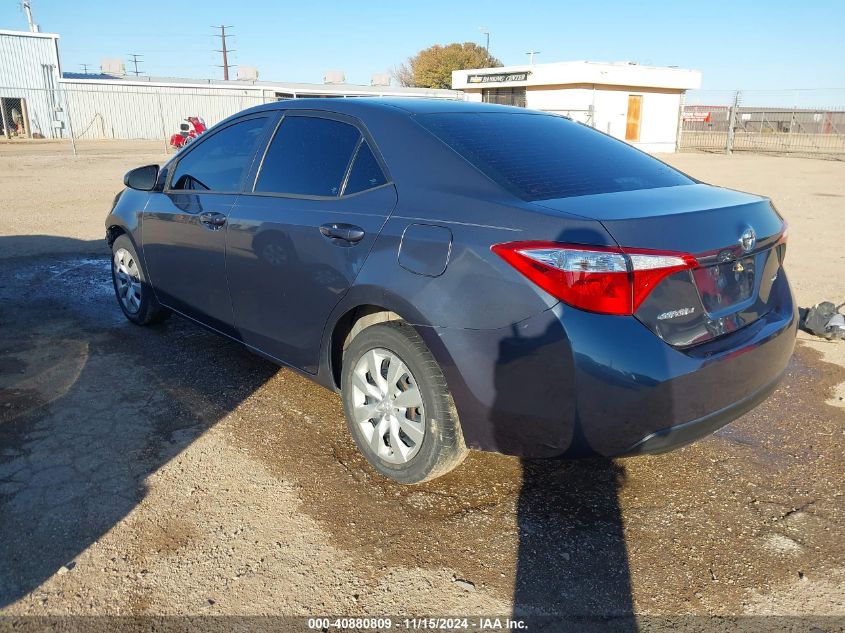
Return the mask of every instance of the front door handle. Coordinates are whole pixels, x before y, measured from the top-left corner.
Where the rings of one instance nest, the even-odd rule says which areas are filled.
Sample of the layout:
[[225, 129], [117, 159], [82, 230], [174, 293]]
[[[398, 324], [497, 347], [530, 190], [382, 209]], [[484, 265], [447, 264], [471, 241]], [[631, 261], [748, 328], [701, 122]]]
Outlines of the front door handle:
[[362, 240], [365, 235], [365, 231], [360, 227], [354, 225], [342, 223], [328, 223], [320, 226], [320, 231], [322, 235], [333, 240], [339, 240], [350, 243], [356, 243]]
[[211, 230], [218, 230], [224, 226], [227, 221], [227, 217], [225, 214], [217, 212], [205, 212], [200, 214], [200, 220], [205, 227]]

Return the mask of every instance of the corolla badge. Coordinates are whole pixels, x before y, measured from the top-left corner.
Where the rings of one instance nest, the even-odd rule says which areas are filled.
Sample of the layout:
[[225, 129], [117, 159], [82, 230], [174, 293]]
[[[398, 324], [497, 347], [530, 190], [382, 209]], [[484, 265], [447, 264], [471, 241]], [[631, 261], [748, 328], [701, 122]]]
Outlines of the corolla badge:
[[686, 307], [678, 309], [660, 313], [657, 317], [658, 320], [664, 320], [671, 319], [692, 314], [695, 312], [695, 307]]
[[756, 242], [756, 234], [753, 228], [749, 227], [743, 231], [740, 237], [739, 242], [742, 248], [743, 252], [749, 252], [754, 249]]

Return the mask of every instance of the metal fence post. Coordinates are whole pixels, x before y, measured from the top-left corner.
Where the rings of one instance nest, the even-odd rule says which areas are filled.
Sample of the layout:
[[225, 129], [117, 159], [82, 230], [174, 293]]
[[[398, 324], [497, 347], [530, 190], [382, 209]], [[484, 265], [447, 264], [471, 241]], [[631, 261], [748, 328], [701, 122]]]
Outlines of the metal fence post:
[[2, 119], [3, 132], [6, 139], [11, 139], [11, 134], [9, 126], [8, 118], [7, 118], [5, 105], [3, 102], [2, 98], [0, 98], [0, 116]]
[[69, 99], [67, 95], [67, 91], [63, 88], [60, 90], [61, 100], [64, 105], [64, 113], [67, 120], [69, 134], [71, 142], [73, 155], [74, 157], [78, 156], [73, 127], [71, 111], [69, 104]]
[[738, 106], [740, 101], [740, 91], [736, 91], [734, 95], [734, 100], [729, 112], [729, 116], [726, 145], [726, 154], [731, 155], [733, 150], [734, 136], [734, 130], [736, 123]]
[[681, 152], [685, 104], [686, 92], [681, 92], [679, 101], [678, 120], [676, 135], [675, 152]]
[[167, 154], [169, 153], [169, 146], [166, 126], [162, 102], [160, 94], [157, 94], [158, 99], [159, 113], [162, 131], [162, 137], [164, 144], [164, 153]]

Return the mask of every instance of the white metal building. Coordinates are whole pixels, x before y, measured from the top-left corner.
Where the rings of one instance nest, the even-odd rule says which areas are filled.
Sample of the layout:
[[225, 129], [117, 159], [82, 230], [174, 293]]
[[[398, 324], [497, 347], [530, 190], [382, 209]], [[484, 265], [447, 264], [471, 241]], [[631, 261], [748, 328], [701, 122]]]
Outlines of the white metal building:
[[481, 69], [461, 70], [452, 72], [452, 88], [465, 91], [469, 100], [514, 105], [566, 115], [648, 151], [675, 152], [679, 117], [685, 91], [700, 88], [702, 74], [698, 71], [671, 67], [642, 66], [628, 62], [609, 63], [576, 61]]
[[341, 83], [306, 84], [251, 80], [223, 81], [121, 76], [105, 74], [62, 73], [59, 60], [58, 35], [0, 30], [0, 95], [4, 113], [10, 117], [13, 110], [24, 120], [18, 127], [10, 119], [3, 127], [4, 132], [10, 129], [24, 136], [42, 135], [47, 138], [67, 138], [71, 132], [75, 138], [100, 139], [166, 139], [177, 130], [187, 116], [199, 116], [211, 125], [245, 108], [281, 99], [310, 97], [409, 96], [462, 100], [463, 94], [456, 91], [374, 85], [370, 86]]
[[[39, 135], [48, 138], [62, 137], [61, 127], [53, 127], [53, 121], [61, 119], [61, 105], [57, 85], [61, 73], [58, 52], [58, 34], [36, 33], [0, 30], [0, 110], [3, 135], [19, 131], [26, 136]], [[12, 118], [17, 119], [20, 114], [20, 127]]]
[[462, 98], [461, 93], [449, 90], [436, 90], [343, 84], [315, 84], [233, 80], [226, 81], [167, 78], [99, 76], [92, 78], [77, 74], [67, 74], [59, 81], [67, 98], [76, 138], [156, 139], [168, 136], [177, 130], [180, 122], [189, 116], [201, 116], [210, 126], [245, 108], [282, 99], [313, 97], [395, 96], [420, 96], [449, 99]]

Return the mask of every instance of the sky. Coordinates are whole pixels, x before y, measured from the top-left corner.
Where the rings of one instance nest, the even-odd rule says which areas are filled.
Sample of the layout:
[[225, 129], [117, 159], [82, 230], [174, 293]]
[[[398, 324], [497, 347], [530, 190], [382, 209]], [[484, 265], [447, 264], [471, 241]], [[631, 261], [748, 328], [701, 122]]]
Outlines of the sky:
[[[81, 73], [83, 63], [97, 70], [103, 57], [128, 59], [129, 52], [143, 55], [139, 70], [153, 76], [221, 78], [218, 30], [211, 25], [231, 25], [230, 63], [258, 67], [261, 79], [321, 83], [325, 70], [342, 70], [348, 82], [369, 84], [372, 74], [386, 71], [430, 44], [471, 41], [484, 45], [483, 26], [490, 32], [490, 52], [508, 66], [527, 63], [527, 51], [536, 50], [535, 63], [576, 60], [621, 61], [699, 69], [703, 74], [703, 90], [736, 90], [845, 89], [845, 7], [842, 0], [768, 1], [675, 0], [670, 2], [581, 0], [485, 2], [458, 0], [388, 1], [380, 0], [292, 2], [212, 0], [185, 2], [177, 0], [135, 0], [131, 2], [70, 2], [66, 0], [31, 0], [34, 16], [42, 31], [59, 33], [62, 70]], [[16, 0], [3, 0], [6, 10], [0, 18], [0, 28], [26, 30], [26, 19]]]

